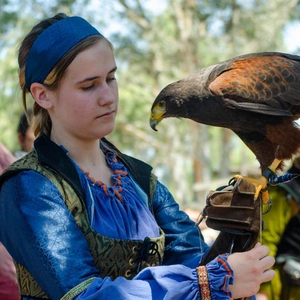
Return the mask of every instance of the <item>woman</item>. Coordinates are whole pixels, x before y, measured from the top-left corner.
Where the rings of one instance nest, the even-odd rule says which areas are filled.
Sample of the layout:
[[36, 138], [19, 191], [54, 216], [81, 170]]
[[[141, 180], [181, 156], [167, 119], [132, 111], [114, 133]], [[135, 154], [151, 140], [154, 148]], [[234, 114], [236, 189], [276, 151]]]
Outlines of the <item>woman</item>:
[[274, 262], [274, 258], [268, 256], [268, 248], [259, 244], [250, 252], [220, 255], [205, 266], [198, 268], [201, 258], [208, 248], [194, 223], [181, 211], [169, 192], [154, 176], [149, 165], [123, 154], [104, 138], [113, 131], [118, 107], [118, 89], [115, 74], [117, 69], [111, 44], [93, 27], [81, 17], [69, 17], [59, 14], [36, 25], [23, 41], [19, 50], [20, 84], [23, 91], [23, 103], [26, 111], [26, 92], [30, 91], [35, 101], [33, 109], [35, 134], [37, 138], [34, 144], [35, 149], [13, 165], [1, 178], [0, 211], [0, 237], [16, 262], [22, 299], [211, 299], [226, 299], [256, 294], [261, 282], [270, 280], [274, 275], [272, 270], [268, 270]]

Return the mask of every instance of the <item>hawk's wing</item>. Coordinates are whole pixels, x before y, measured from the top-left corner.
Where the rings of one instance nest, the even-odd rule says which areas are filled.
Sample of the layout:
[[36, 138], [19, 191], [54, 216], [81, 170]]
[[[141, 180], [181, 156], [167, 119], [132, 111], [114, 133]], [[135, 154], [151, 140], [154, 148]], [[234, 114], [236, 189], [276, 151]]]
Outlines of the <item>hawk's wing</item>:
[[209, 84], [209, 88], [214, 95], [225, 97], [224, 101], [226, 105], [233, 108], [274, 115], [291, 116], [290, 110], [293, 105], [300, 105], [300, 57], [291, 55], [276, 53], [267, 53], [263, 54], [252, 54], [243, 56], [224, 62], [230, 65]]

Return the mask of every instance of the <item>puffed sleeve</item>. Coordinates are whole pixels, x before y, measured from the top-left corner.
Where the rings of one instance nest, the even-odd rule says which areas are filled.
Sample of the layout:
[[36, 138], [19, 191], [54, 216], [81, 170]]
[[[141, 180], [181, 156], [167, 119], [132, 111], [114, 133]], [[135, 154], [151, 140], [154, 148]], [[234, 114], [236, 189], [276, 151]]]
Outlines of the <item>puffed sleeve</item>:
[[86, 241], [83, 235], [66, 206], [57, 188], [47, 179], [43, 176], [33, 171], [24, 171], [11, 178], [3, 184], [0, 195], [0, 238], [16, 262], [24, 266], [33, 276], [37, 281], [43, 290], [53, 299], [59, 299], [71, 289], [81, 283], [94, 277], [99, 277], [99, 272], [95, 266]]
[[172, 195], [164, 185], [158, 182], [153, 199], [153, 206], [155, 218], [159, 226], [161, 227], [165, 234], [166, 240], [164, 259], [164, 264], [177, 264], [179, 263], [194, 268], [198, 266], [203, 255], [209, 248], [205, 242], [202, 234], [198, 226], [196, 226], [195, 222], [190, 219], [187, 214], [179, 209], [179, 205], [174, 199]]

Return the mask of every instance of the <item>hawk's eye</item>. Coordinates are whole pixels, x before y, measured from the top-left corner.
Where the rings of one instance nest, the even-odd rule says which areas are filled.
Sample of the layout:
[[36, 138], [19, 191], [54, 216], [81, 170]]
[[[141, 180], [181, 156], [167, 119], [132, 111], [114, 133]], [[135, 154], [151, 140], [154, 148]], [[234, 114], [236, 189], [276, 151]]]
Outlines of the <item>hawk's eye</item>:
[[163, 100], [158, 103], [158, 104], [160, 108], [164, 108], [166, 103], [165, 104], [165, 100], [164, 102]]

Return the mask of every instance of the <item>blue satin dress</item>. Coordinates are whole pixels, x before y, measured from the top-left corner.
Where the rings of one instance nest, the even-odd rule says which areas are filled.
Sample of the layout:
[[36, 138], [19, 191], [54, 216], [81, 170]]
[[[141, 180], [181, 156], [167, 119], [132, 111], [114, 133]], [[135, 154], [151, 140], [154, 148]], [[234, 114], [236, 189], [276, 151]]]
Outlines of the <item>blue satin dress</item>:
[[[8, 180], [3, 184], [0, 195], [0, 239], [16, 261], [24, 266], [34, 277], [45, 292], [54, 300], [60, 299], [73, 288], [89, 278], [95, 278], [88, 288], [75, 297], [76, 300], [116, 299], [132, 300], [149, 299], [180, 299], [184, 300], [201, 299], [196, 269], [202, 257], [208, 249], [198, 228], [179, 207], [166, 187], [158, 181], [152, 202], [155, 218], [149, 209], [147, 196], [134, 180], [114, 152], [103, 149], [107, 163], [113, 171], [112, 187], [96, 181], [75, 164], [85, 194], [91, 226], [100, 234], [119, 239], [141, 239], [159, 236], [159, 227], [165, 232], [166, 241], [163, 265], [144, 269], [133, 280], [128, 280], [121, 276], [112, 281], [109, 277], [101, 278], [90, 253], [88, 244], [66, 206], [58, 189], [46, 178], [32, 170], [19, 173]], [[227, 286], [233, 283], [233, 273], [227, 262], [227, 257], [220, 255], [207, 265], [207, 269], [212, 299], [230, 299], [231, 295]]]

